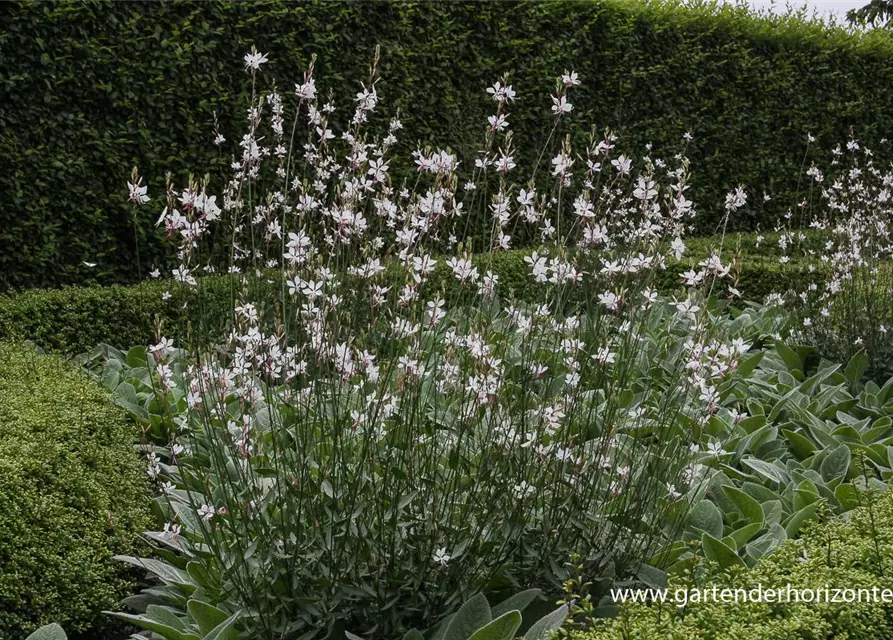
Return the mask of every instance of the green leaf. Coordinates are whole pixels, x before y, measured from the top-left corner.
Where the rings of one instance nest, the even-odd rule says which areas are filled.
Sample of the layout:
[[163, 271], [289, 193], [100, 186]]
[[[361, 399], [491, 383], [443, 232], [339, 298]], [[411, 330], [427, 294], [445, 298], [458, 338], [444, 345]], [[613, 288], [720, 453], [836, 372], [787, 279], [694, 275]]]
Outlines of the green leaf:
[[511, 640], [517, 630], [521, 625], [522, 619], [521, 613], [517, 610], [512, 610], [495, 619], [476, 631], [468, 640]]
[[784, 428], [782, 432], [788, 442], [790, 448], [798, 459], [802, 461], [809, 457], [815, 452], [816, 448], [814, 444], [808, 438], [801, 434]]
[[550, 631], [556, 630], [562, 625], [568, 614], [568, 609], [567, 605], [561, 605], [560, 607], [540, 619], [533, 624], [524, 635], [525, 640], [543, 640]]
[[150, 631], [161, 636], [167, 640], [202, 640], [200, 636], [190, 633], [186, 633], [157, 621], [152, 619], [145, 615], [133, 615], [119, 612], [105, 611], [104, 613], [126, 621], [134, 625]]
[[837, 499], [844, 511], [849, 511], [862, 505], [863, 501], [862, 497], [857, 487], [850, 483], [842, 483], [834, 489], [834, 497]]
[[782, 484], [787, 484], [790, 480], [788, 473], [773, 464], [756, 458], [744, 458], [742, 463], [764, 476], [773, 481]]
[[655, 589], [666, 588], [668, 580], [666, 573], [659, 568], [646, 564], [642, 564], [636, 572], [636, 578], [646, 584], [647, 586]]
[[198, 586], [187, 573], [167, 563], [157, 560], [146, 558], [139, 558], [128, 556], [114, 556], [113, 559], [125, 562], [144, 569], [155, 575], [158, 579], [167, 584], [171, 584], [183, 587], [191, 588], [190, 592], [194, 590]]
[[813, 503], [794, 513], [785, 525], [785, 532], [789, 538], [794, 538], [799, 531], [803, 523], [814, 516], [818, 508], [819, 504], [817, 503]]
[[846, 379], [850, 385], [854, 385], [861, 381], [865, 371], [869, 363], [869, 359], [864, 350], [860, 350], [853, 355], [846, 366], [844, 373]]
[[149, 618], [156, 621], [176, 629], [181, 632], [186, 630], [185, 622], [167, 608], [155, 604], [147, 605], [145, 615]]
[[26, 640], [67, 640], [67, 636], [61, 626], [56, 623], [51, 623], [38, 629], [27, 637]]
[[729, 485], [724, 485], [723, 490], [736, 507], [747, 520], [750, 524], [757, 524], [761, 527], [764, 520], [764, 516], [762, 508], [759, 502], [749, 495], [742, 491]]
[[797, 487], [794, 491], [792, 502], [793, 510], [799, 510], [807, 506], [816, 502], [819, 500], [819, 490], [811, 480], [804, 479]]
[[820, 468], [820, 472], [823, 478], [827, 481], [837, 478], [842, 478], [846, 476], [851, 460], [851, 453], [848, 447], [841, 443], [838, 447], [831, 451], [823, 461]]
[[748, 555], [755, 559], [759, 559], [779, 546], [787, 537], [785, 530], [779, 524], [772, 524], [768, 532], [747, 545], [746, 550]]
[[478, 630], [490, 622], [492, 618], [492, 613], [485, 597], [480, 593], [465, 602], [449, 623], [444, 636], [444, 640], [467, 640]]
[[738, 565], [743, 565], [743, 562], [734, 549], [731, 548], [718, 539], [705, 532], [702, 536], [702, 545], [707, 559], [718, 563], [721, 568], [726, 569]]
[[788, 347], [782, 342], [776, 342], [775, 345], [776, 350], [789, 370], [797, 370], [802, 371], [803, 367], [803, 362], [799, 355], [792, 349]]
[[755, 369], [762, 359], [766, 352], [764, 351], [760, 351], [755, 354], [742, 361], [737, 367], [736, 372], [740, 377], [745, 378], [749, 377]]
[[193, 599], [190, 599], [187, 604], [187, 610], [189, 614], [199, 626], [200, 632], [204, 635], [208, 633], [227, 619], [228, 616], [226, 612], [211, 604]]
[[419, 631], [415, 629], [412, 629], [403, 636], [402, 640], [424, 640], [424, 635]]
[[783, 512], [782, 502], [779, 500], [773, 500], [765, 503], [761, 505], [764, 513], [764, 525], [778, 524], [781, 520]]
[[518, 593], [504, 600], [492, 608], [491, 613], [492, 618], [497, 618], [510, 611], [515, 610], [523, 612], [531, 602], [542, 594], [541, 589], [529, 589]]
[[762, 524], [751, 523], [740, 528], [731, 533], [729, 537], [734, 541], [737, 549], [744, 547], [762, 528]]
[[704, 499], [699, 502], [691, 509], [686, 517], [686, 523], [698, 532], [704, 532], [716, 537], [721, 536], [723, 531], [722, 512], [708, 499]]
[[234, 625], [237, 620], [241, 616], [241, 612], [236, 612], [204, 636], [204, 640], [240, 640], [240, 634], [235, 630]]
[[147, 351], [146, 347], [140, 346], [135, 346], [128, 351], [126, 357], [126, 364], [132, 368], [147, 367]]

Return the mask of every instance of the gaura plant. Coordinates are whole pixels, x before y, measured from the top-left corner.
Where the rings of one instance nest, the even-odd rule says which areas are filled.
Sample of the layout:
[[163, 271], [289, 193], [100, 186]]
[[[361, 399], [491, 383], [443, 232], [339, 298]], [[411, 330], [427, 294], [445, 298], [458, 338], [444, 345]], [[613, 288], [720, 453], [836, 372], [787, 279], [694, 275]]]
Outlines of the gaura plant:
[[[658, 298], [652, 283], [669, 256], [682, 257], [694, 205], [687, 199], [688, 161], [620, 155], [610, 132], [576, 150], [567, 135], [577, 74], [566, 72], [557, 80], [541, 172], [515, 181], [510, 108], [518, 96], [506, 77], [487, 89], [495, 104], [479, 149], [468, 162], [449, 149], [417, 148], [411, 155], [416, 170], [410, 181], [394, 182], [402, 123], [378, 117], [377, 54], [341, 135], [332, 132], [340, 111], [317, 85], [312, 64], [290, 97], [257, 89], [267, 57], [253, 51], [244, 59], [254, 85], [247, 127], [219, 201], [207, 181], [168, 186], [159, 222], [180, 244], [175, 279], [199, 293], [191, 343], [176, 346], [161, 336], [152, 347], [111, 356], [103, 377], [147, 428], [149, 475], [157, 482], [166, 531], [149, 534], [162, 560], [132, 559], [166, 585], [128, 602], [150, 617], [163, 610], [182, 620], [194, 596], [226, 615], [239, 615], [234, 628], [252, 638], [310, 638], [337, 624], [362, 636], [394, 638], [414, 627], [429, 629], [477, 595], [537, 587], [559, 594], [566, 558], [579, 553], [590, 574], [636, 575], [652, 548], [666, 512], [698, 478], [691, 464], [691, 431], [701, 428], [718, 408], [716, 391], [750, 347], [717, 329], [723, 305], [709, 294], [734, 295], [723, 281], [733, 271], [717, 251], [682, 275], [678, 297]], [[234, 275], [228, 334], [219, 342], [204, 335], [200, 298], [203, 274], [224, 271]], [[529, 283], [499, 282], [490, 268], [519, 233], [540, 243], [526, 258]], [[485, 243], [467, 228], [468, 211], [490, 211], [492, 224]], [[130, 197], [140, 207], [151, 199], [134, 171]], [[746, 205], [746, 194], [739, 188], [728, 197], [727, 214]], [[526, 284], [538, 287], [536, 301], [518, 299], [515, 292]]]

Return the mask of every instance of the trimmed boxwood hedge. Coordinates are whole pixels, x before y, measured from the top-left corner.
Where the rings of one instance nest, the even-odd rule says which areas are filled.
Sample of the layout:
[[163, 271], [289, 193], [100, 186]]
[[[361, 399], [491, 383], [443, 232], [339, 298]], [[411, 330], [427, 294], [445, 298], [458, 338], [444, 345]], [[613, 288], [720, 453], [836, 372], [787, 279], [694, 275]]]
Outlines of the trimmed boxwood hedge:
[[[242, 131], [248, 79], [241, 58], [253, 43], [271, 58], [267, 70], [287, 92], [299, 80], [312, 54], [317, 54], [320, 91], [332, 91], [341, 108], [334, 116], [344, 118], [376, 44], [382, 46], [382, 118], [399, 111], [405, 126], [398, 152], [404, 159], [417, 142], [475, 152], [492, 102], [483, 90], [508, 70], [520, 97], [510, 108], [518, 155], [518, 176], [528, 175], [549, 127], [549, 96], [556, 74], [575, 68], [584, 83], [575, 89], [568, 132], [584, 140], [591, 126], [615, 128], [627, 149], [639, 153], [652, 142], [654, 157], [676, 153], [685, 131], [695, 136], [687, 151], [693, 170], [692, 198], [701, 208], [700, 233], [714, 233], [725, 192], [741, 183], [750, 189], [751, 203], [730, 222], [737, 229], [769, 228], [803, 197], [798, 191], [807, 131], [817, 137], [816, 150], [828, 150], [846, 139], [851, 126], [882, 162], [886, 152], [872, 143], [893, 133], [893, 38], [884, 33], [850, 34], [791, 17], [757, 18], [723, 3], [685, 9], [672, 3], [597, 0], [590, 2], [356, 2], [352, 3], [226, 2], [97, 2], [4, 4], [0, 58], [16, 62], [0, 69], [0, 253], [0, 288], [136, 282], [147, 269], [171, 256], [170, 246], [152, 225], [159, 212], [166, 171], [181, 185], [190, 173], [209, 174], [218, 189]], [[126, 203], [126, 182], [135, 164], [147, 178], [152, 203], [135, 214]], [[211, 143], [214, 112], [229, 142], [219, 151]], [[393, 162], [394, 173], [408, 170]], [[763, 190], [774, 198], [763, 204]]]
[[[194, 292], [171, 281], [146, 281], [139, 285], [121, 286], [64, 287], [59, 289], [31, 290], [16, 294], [0, 295], [0, 339], [32, 340], [45, 350], [71, 355], [87, 352], [101, 341], [122, 349], [152, 343], [161, 335], [182, 340], [189, 337], [220, 336], [226, 328], [240, 286], [228, 275], [201, 278], [201, 291]], [[818, 281], [818, 274], [810, 272], [805, 263], [796, 261], [783, 265], [772, 252], [771, 237], [759, 250], [768, 250], [768, 254], [742, 254], [737, 286], [745, 300], [762, 300], [771, 293], [782, 293], [793, 287], [802, 290], [809, 281]], [[529, 266], [522, 259], [529, 253], [521, 249], [495, 254], [491, 268], [498, 277], [501, 292], [523, 301], [536, 301], [543, 288], [531, 278]], [[715, 245], [716, 238], [701, 238], [690, 242], [693, 256], [658, 273], [658, 288], [664, 293], [671, 293], [680, 287], [679, 273], [708, 253], [710, 247]], [[456, 285], [442, 259], [436, 267], [427, 286], [431, 291]], [[753, 246], [753, 237], [741, 234], [741, 247]], [[728, 238], [727, 251], [736, 245], [738, 237]], [[475, 260], [483, 269], [484, 256], [475, 256]], [[714, 293], [725, 295], [725, 290]]]
[[118, 600], [132, 592], [133, 584], [122, 563], [112, 560], [112, 555], [133, 553], [140, 533], [150, 527], [150, 498], [145, 470], [132, 446], [139, 434], [98, 384], [58, 357], [39, 355], [29, 346], [0, 343], [0, 638], [22, 638], [40, 626], [56, 620], [77, 637], [97, 638], [109, 621], [101, 618], [101, 610], [115, 607]]
[[[893, 638], [893, 602], [853, 603], [787, 603], [726, 603], [709, 601], [678, 608], [673, 604], [631, 604], [622, 607], [617, 618], [601, 623], [594, 631], [573, 633], [569, 640], [801, 640], [825, 638], [843, 640], [877, 640]], [[731, 575], [714, 576], [718, 591], [724, 588], [752, 590], [759, 585], [764, 589], [786, 589], [789, 584], [795, 589], [864, 588], [891, 589], [889, 577], [893, 567], [893, 492], [889, 491], [849, 514], [848, 522], [839, 519], [823, 524], [815, 522], [807, 526], [800, 539], [787, 541], [752, 568], [734, 571]], [[690, 585], [670, 582], [670, 592]]]

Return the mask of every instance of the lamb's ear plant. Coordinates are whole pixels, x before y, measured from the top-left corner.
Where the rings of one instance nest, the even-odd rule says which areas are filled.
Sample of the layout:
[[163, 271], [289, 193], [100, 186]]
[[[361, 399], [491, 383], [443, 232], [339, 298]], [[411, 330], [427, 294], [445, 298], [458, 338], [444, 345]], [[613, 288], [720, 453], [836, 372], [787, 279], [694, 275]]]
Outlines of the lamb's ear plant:
[[752, 566], [788, 538], [795, 538], [809, 521], [847, 513], [864, 504], [871, 493], [884, 491], [893, 473], [893, 403], [893, 378], [882, 387], [873, 382], [861, 383], [867, 358], [860, 350], [843, 366], [821, 360], [808, 367], [814, 349], [776, 339], [772, 348], [763, 352], [754, 367], [743, 366], [719, 389], [723, 408], [710, 419], [704, 433], [709, 442], [696, 459], [706, 469], [700, 492], [690, 500], [687, 512], [678, 514], [682, 519], [678, 540], [670, 538], [652, 561], [675, 575], [687, 571], [702, 558], [713, 561], [722, 569], [744, 564]]
[[67, 640], [67, 635], [61, 626], [56, 623], [51, 623], [40, 628], [28, 636], [25, 640]]
[[[245, 60], [254, 85], [246, 133], [236, 149], [232, 179], [215, 196], [206, 180], [168, 186], [159, 203], [160, 223], [180, 244], [175, 279], [195, 294], [191, 341], [176, 347], [160, 334], [156, 345], [123, 353], [106, 350], [103, 380], [144, 427], [150, 476], [157, 484], [166, 530], [149, 534], [159, 559], [124, 559], [147, 570], [163, 583], [128, 603], [170, 633], [197, 634], [189, 609], [194, 600], [219, 609], [249, 638], [310, 638], [338, 625], [360, 636], [392, 638], [437, 624], [482, 594], [535, 586], [557, 595], [569, 575], [563, 561], [578, 553], [588, 575], [633, 576], [652, 553], [670, 512], [678, 511], [700, 477], [690, 446], [719, 409], [718, 390], [748, 353], [746, 321], [727, 322], [729, 265], [722, 263], [722, 243], [683, 274], [673, 299], [656, 295], [656, 273], [686, 252], [683, 238], [696, 210], [687, 195], [690, 165], [681, 153], [671, 160], [621, 155], [614, 134], [593, 135], [584, 147], [574, 149], [567, 125], [577, 75], [567, 71], [558, 80], [541, 170], [515, 180], [510, 112], [516, 93], [505, 77], [487, 90], [495, 102], [478, 151], [463, 159], [452, 149], [417, 148], [411, 156], [419, 172], [412, 184], [393, 184], [388, 167], [398, 161], [400, 121], [385, 122], [378, 113], [377, 53], [340, 135], [332, 133], [342, 114], [318, 91], [312, 63], [291, 98], [259, 89], [267, 58], [254, 50]], [[201, 300], [203, 275], [223, 271], [234, 275], [228, 335], [219, 344], [208, 338]], [[534, 238], [524, 282], [500, 282], [491, 269], [516, 236]], [[448, 640], [515, 633], [509, 611], [480, 625], [462, 623]], [[467, 225], [469, 210], [493, 214], [488, 243]], [[746, 193], [737, 188], [726, 201], [729, 216], [746, 205]], [[130, 197], [140, 207], [148, 197], [135, 173]]]

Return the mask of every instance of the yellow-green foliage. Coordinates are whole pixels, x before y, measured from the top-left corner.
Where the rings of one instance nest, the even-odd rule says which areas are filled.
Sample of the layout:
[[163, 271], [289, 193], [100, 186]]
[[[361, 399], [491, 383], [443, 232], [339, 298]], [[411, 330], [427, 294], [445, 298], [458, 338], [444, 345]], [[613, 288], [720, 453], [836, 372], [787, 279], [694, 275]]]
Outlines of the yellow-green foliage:
[[122, 564], [111, 560], [112, 555], [132, 551], [140, 533], [148, 526], [149, 502], [145, 472], [133, 448], [136, 432], [98, 384], [57, 357], [39, 355], [27, 347], [0, 343], [0, 638], [22, 638], [42, 624], [58, 620], [70, 633], [95, 628], [101, 609], [113, 607], [133, 586], [122, 572]]
[[[692, 604], [683, 609], [667, 604], [662, 606], [637, 604], [623, 607], [617, 619], [602, 623], [593, 631], [573, 633], [572, 640], [804, 640], [812, 639], [871, 640], [893, 638], [893, 603], [874, 602], [870, 603], [725, 603], [712, 602]], [[872, 504], [852, 511], [850, 523], [839, 520], [808, 527], [800, 539], [786, 542], [752, 569], [739, 570], [730, 576], [724, 576], [718, 588], [786, 588], [789, 583], [795, 588], [864, 588], [893, 589], [890, 578], [893, 573], [893, 492], [888, 492]], [[691, 586], [677, 581], [669, 590]]]

